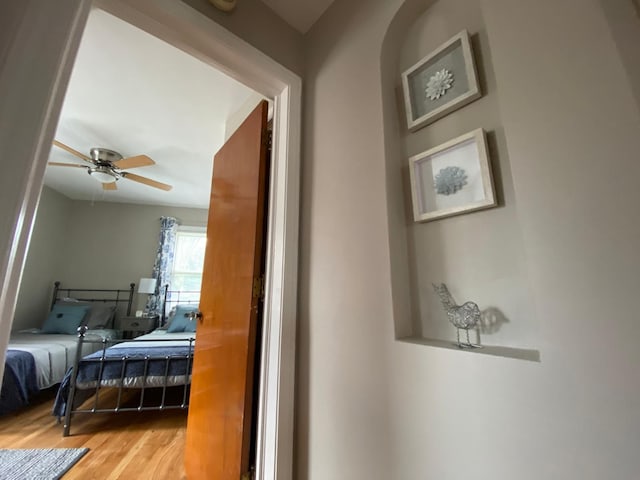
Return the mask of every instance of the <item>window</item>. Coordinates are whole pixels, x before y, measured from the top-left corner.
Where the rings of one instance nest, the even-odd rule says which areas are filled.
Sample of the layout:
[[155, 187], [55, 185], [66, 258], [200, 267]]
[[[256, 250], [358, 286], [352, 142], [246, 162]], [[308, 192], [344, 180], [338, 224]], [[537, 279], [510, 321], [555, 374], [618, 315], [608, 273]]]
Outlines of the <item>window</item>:
[[182, 300], [198, 299], [201, 286], [206, 244], [206, 232], [204, 228], [188, 227], [180, 227], [177, 232], [174, 259], [170, 283], [170, 291], [193, 292], [193, 294], [181, 293], [179, 298]]

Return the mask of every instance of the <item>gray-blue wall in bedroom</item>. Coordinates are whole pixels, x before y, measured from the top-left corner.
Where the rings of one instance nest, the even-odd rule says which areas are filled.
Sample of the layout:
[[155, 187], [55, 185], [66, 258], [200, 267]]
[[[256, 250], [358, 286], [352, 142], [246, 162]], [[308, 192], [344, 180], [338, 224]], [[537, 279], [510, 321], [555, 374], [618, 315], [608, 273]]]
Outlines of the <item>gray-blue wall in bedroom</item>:
[[[140, 278], [150, 276], [156, 252], [160, 216], [174, 216], [184, 225], [205, 226], [207, 221], [207, 210], [173, 207], [100, 202], [72, 201], [45, 186], [36, 220], [19, 295], [13, 330], [40, 326], [48, 310], [53, 282], [57, 280], [72, 288], [87, 288], [126, 289], [131, 282], [138, 283]], [[136, 294], [133, 307], [143, 304], [145, 299]]]
[[12, 331], [28, 328], [41, 326], [48, 309], [53, 283], [60, 268], [65, 250], [66, 235], [69, 229], [71, 205], [72, 201], [63, 195], [47, 187], [44, 187], [41, 196], [32, 233], [16, 307]]

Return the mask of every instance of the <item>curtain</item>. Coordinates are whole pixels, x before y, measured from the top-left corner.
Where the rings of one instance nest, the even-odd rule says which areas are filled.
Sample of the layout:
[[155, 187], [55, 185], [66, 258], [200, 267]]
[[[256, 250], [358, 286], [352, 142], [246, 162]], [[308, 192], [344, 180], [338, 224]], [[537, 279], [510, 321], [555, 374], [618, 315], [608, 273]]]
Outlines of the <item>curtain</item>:
[[149, 296], [145, 309], [148, 314], [160, 314], [162, 310], [163, 296], [165, 285], [169, 285], [169, 278], [173, 264], [176, 242], [177, 227], [178, 225], [177, 219], [172, 217], [160, 217], [161, 223], [157, 253], [153, 269], [152, 277], [156, 279], [156, 286], [155, 293]]

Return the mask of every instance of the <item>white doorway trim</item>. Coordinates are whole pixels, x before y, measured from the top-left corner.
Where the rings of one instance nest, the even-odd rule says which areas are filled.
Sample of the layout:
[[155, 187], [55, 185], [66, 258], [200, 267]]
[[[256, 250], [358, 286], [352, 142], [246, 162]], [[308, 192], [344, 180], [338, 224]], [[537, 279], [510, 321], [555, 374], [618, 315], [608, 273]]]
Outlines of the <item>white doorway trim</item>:
[[[264, 328], [261, 365], [256, 479], [288, 480], [292, 479], [296, 308], [300, 153], [301, 81], [299, 77], [219, 25], [182, 2], [171, 0], [97, 0], [95, 5], [215, 67], [274, 101], [274, 130], [270, 205]], [[6, 50], [0, 49], [0, 58], [9, 59], [0, 63], [0, 87], [11, 96], [11, 101], [0, 101], [0, 125], [20, 118], [22, 136], [0, 138], [0, 158], [8, 159], [20, 154], [23, 162], [15, 166], [14, 189], [7, 192], [13, 227], [5, 238], [0, 239], [0, 292], [0, 352], [5, 352], [30, 234], [43, 182], [46, 163], [75, 56], [91, 5], [91, 0], [74, 0], [62, 2], [43, 2], [36, 0], [10, 3], [7, 14], [15, 14], [18, 34]], [[42, 64], [37, 80], [29, 81], [33, 69], [29, 62]], [[47, 95], [33, 95], [34, 89]], [[25, 101], [30, 102], [25, 114]]]

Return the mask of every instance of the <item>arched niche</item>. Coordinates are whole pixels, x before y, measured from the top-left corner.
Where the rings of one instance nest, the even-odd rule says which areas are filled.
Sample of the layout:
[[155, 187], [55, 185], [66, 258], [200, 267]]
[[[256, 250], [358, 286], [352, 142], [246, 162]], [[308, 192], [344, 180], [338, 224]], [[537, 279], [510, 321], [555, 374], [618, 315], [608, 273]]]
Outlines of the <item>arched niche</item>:
[[[381, 73], [387, 189], [387, 205], [395, 334], [397, 339], [436, 347], [455, 348], [456, 330], [447, 320], [443, 309], [432, 288], [433, 283], [446, 283], [459, 304], [470, 300], [477, 302], [484, 314], [480, 336], [484, 349], [473, 351], [530, 360], [539, 360], [537, 323], [529, 283], [508, 152], [508, 140], [501, 123], [499, 85], [492, 68], [489, 36], [483, 20], [481, 0], [448, 0], [430, 1], [406, 0], [391, 23], [384, 39], [381, 54]], [[424, 223], [414, 223], [411, 208], [408, 157], [478, 128], [483, 128], [486, 132], [498, 203], [496, 208]], [[412, 133], [407, 128], [402, 98], [401, 73], [463, 29], [469, 30], [482, 92], [481, 98]]]

